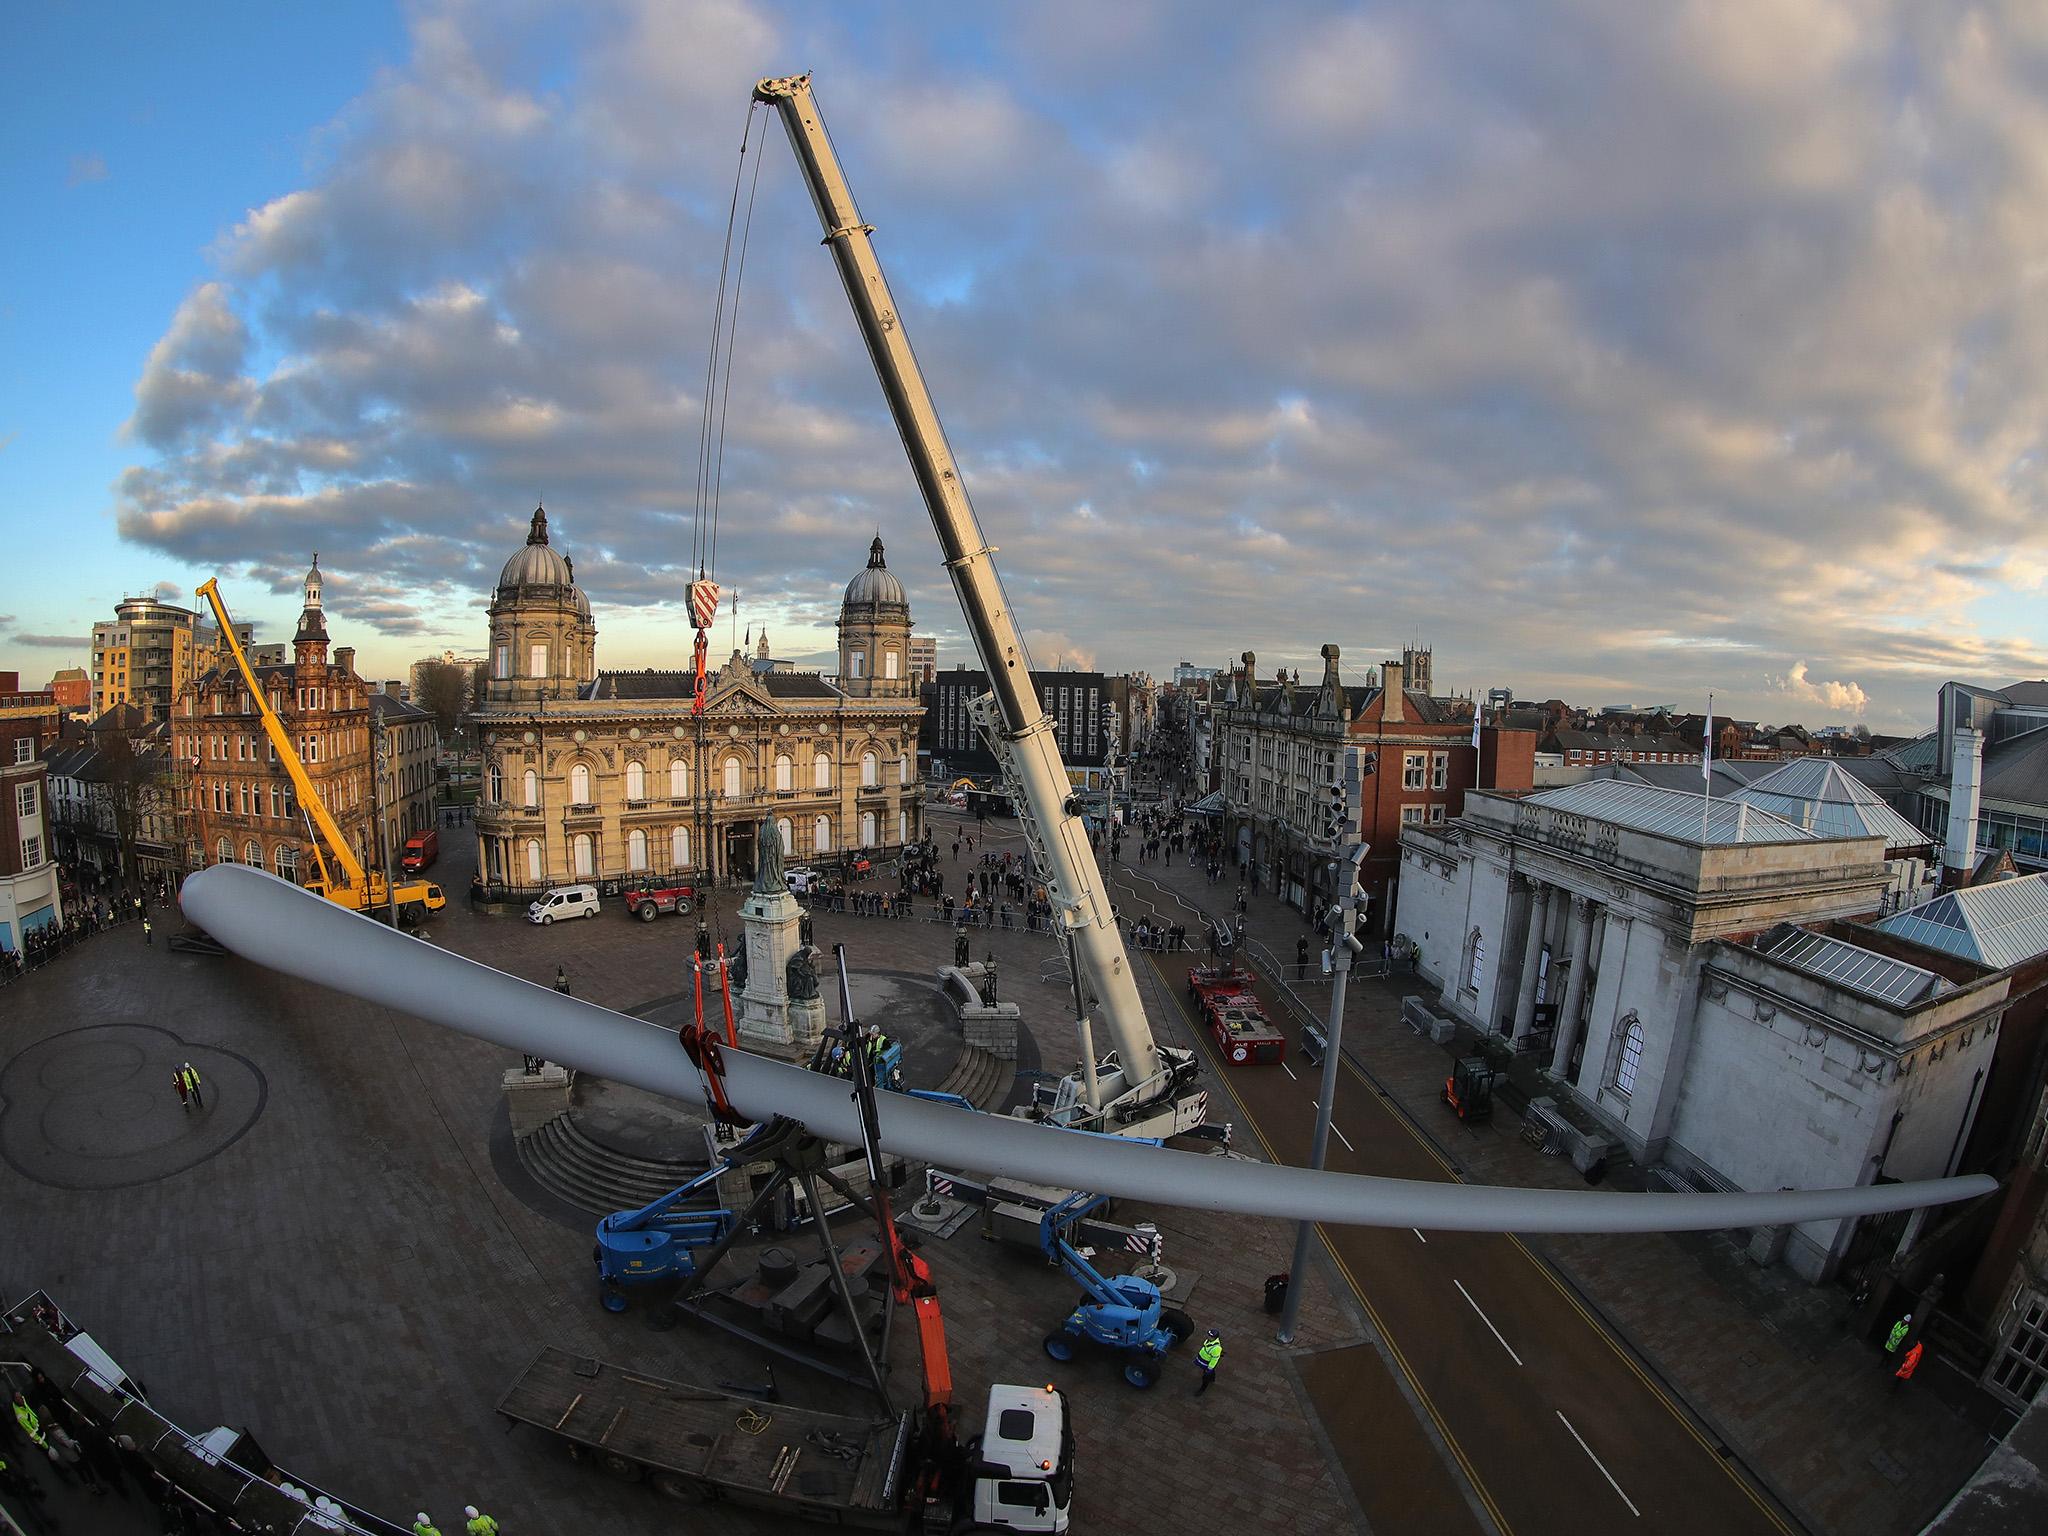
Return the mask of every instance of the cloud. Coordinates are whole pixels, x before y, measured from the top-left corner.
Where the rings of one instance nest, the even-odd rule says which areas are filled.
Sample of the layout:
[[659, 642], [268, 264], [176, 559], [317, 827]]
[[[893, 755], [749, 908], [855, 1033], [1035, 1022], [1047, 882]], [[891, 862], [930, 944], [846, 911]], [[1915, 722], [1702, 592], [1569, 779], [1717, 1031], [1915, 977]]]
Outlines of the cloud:
[[421, 6], [410, 12], [411, 50], [330, 123], [300, 184], [222, 218], [211, 277], [183, 300], [140, 369], [115, 515], [130, 542], [208, 568], [261, 567], [293, 582], [311, 554], [361, 588], [366, 625], [467, 623], [539, 499], [611, 632], [657, 637], [599, 650], [605, 665], [677, 664], [689, 648], [674, 607], [695, 567], [693, 509], [717, 481], [717, 576], [761, 608], [821, 626], [879, 526], [922, 628], [958, 631], [950, 585], [778, 124], [752, 120], [745, 189], [760, 162], [720, 463], [699, 477], [705, 366], [749, 83], [799, 57], [831, 60], [816, 87], [1023, 626], [1112, 667], [1314, 653], [1328, 639], [1361, 664], [1419, 634], [1434, 642], [1442, 685], [1724, 704], [1747, 715], [1796, 704], [1902, 729], [1927, 717], [1944, 676], [1999, 680], [2048, 672], [2048, 625], [2028, 616], [1998, 633], [1981, 616], [2047, 571], [2048, 310], [2036, 278], [2048, 188], [2048, 33], [1994, 4], [1947, 28], [1907, 4], [1777, 0], [1637, 10], [1535, 3], [1479, 24], [1442, 3], [1057, 6], [985, 17], [914, 3], [887, 27], [766, 0]]
[[11, 643], [36, 648], [59, 649], [84, 649], [90, 645], [90, 636], [69, 636], [15, 632], [10, 637]]
[[1809, 679], [1807, 664], [1802, 661], [1795, 664], [1787, 675], [1775, 677], [1767, 675], [1765, 682], [1769, 691], [1803, 703], [1821, 706], [1830, 715], [1862, 716], [1868, 708], [1869, 698], [1864, 689], [1853, 681], [1814, 681]]
[[188, 594], [180, 583], [163, 580], [150, 589], [150, 595], [158, 602], [175, 604], [181, 602]]
[[9, 447], [19, 438], [19, 432], [18, 429], [0, 433], [0, 452], [4, 452]]
[[73, 187], [106, 180], [109, 174], [104, 156], [97, 152], [73, 155], [70, 160], [67, 175], [67, 186]]

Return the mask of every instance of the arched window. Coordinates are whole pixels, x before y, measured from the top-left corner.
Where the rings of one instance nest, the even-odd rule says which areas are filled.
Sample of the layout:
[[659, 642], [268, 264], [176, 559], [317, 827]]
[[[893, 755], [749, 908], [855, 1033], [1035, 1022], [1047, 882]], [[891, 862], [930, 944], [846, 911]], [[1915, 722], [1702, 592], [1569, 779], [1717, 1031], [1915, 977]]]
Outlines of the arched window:
[[897, 765], [898, 773], [898, 785], [907, 787], [911, 782], [911, 763], [908, 754], [899, 756]]
[[538, 774], [536, 770], [529, 768], [523, 772], [523, 804], [528, 807], [537, 807], [539, 803]]
[[681, 800], [690, 797], [690, 775], [688, 761], [682, 758], [673, 758], [669, 765], [669, 795], [671, 799]]
[[815, 754], [813, 764], [813, 777], [814, 789], [829, 790], [832, 784], [831, 759], [827, 752], [821, 749]]
[[628, 760], [625, 770], [625, 797], [630, 802], [640, 802], [646, 800], [646, 777], [644, 764], [638, 760]]
[[829, 853], [832, 849], [831, 819], [826, 815], [820, 815], [815, 818], [813, 840], [815, 853], [821, 854]]
[[778, 754], [774, 762], [775, 787], [778, 792], [787, 792], [793, 788], [793, 761], [788, 755]]
[[530, 839], [526, 843], [526, 873], [529, 884], [539, 886], [544, 880], [542, 846], [539, 840]]
[[1631, 1094], [1636, 1083], [1645, 1042], [1645, 1034], [1635, 1011], [1631, 1010], [1620, 1019], [1620, 1038], [1612, 1086], [1619, 1093], [1625, 1096]]
[[724, 798], [737, 799], [742, 794], [742, 767], [739, 757], [728, 757], [723, 766], [723, 780], [722, 791]]
[[648, 869], [648, 841], [646, 831], [636, 828], [629, 832], [627, 843], [627, 867], [629, 871], [640, 872]]
[[863, 788], [872, 788], [878, 785], [878, 757], [873, 751], [864, 752], [861, 759], [861, 784]]
[[572, 767], [570, 785], [570, 799], [572, 804], [585, 805], [592, 803], [590, 769], [586, 764], [578, 763]]
[[1466, 988], [1476, 993], [1480, 987], [1483, 978], [1485, 963], [1485, 942], [1481, 930], [1475, 926], [1468, 937], [1466, 971]]
[[573, 867], [577, 878], [586, 880], [595, 876], [594, 842], [590, 834], [578, 833], [573, 840]]
[[672, 829], [670, 836], [670, 865], [672, 869], [687, 869], [691, 866], [690, 847], [690, 833], [686, 827], [677, 827]]
[[494, 804], [503, 801], [503, 775], [501, 766], [494, 762], [489, 769], [487, 798]]
[[778, 834], [781, 842], [783, 854], [786, 857], [795, 855], [795, 836], [793, 822], [790, 818], [779, 818], [777, 822]]
[[860, 828], [861, 847], [870, 849], [876, 846], [877, 838], [877, 821], [875, 813], [871, 811], [865, 811], [861, 813]]
[[273, 851], [273, 869], [279, 877], [296, 882], [297, 876], [297, 847], [291, 844], [279, 843]]
[[224, 864], [233, 862], [233, 855], [231, 838], [222, 835], [217, 841], [216, 848], [216, 863]]
[[259, 870], [264, 869], [264, 860], [260, 843], [254, 839], [249, 839], [244, 846], [244, 862], [250, 866]]
[[897, 840], [899, 844], [906, 844], [910, 841], [909, 816], [908, 811], [898, 811], [898, 833]]

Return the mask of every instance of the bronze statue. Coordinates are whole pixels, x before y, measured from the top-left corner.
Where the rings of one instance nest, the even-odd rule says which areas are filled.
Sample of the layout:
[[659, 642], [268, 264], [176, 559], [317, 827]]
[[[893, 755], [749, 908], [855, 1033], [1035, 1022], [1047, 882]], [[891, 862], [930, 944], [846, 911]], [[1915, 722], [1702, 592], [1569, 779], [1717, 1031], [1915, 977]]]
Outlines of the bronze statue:
[[799, 934], [801, 946], [809, 948], [814, 944], [814, 921], [811, 912], [806, 910], [801, 913], [799, 920]]
[[752, 890], [756, 895], [778, 893], [785, 890], [783, 855], [780, 833], [771, 819], [763, 818], [757, 826], [756, 845], [756, 867]]
[[741, 942], [727, 958], [727, 986], [734, 992], [744, 992], [748, 978], [748, 956], [746, 943]]
[[808, 1001], [819, 997], [819, 984], [812, 958], [812, 949], [806, 944], [793, 952], [786, 966], [786, 984], [790, 1001]]

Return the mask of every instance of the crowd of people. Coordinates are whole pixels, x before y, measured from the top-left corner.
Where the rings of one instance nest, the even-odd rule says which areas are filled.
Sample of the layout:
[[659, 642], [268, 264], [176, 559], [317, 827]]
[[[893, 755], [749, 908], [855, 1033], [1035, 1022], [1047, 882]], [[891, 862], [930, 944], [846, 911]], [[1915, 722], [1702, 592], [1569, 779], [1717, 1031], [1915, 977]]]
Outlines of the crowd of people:
[[154, 877], [144, 880], [139, 889], [124, 888], [90, 867], [62, 866], [59, 883], [62, 919], [23, 929], [14, 948], [0, 948], [0, 984], [8, 983], [59, 958], [74, 946], [101, 931], [126, 923], [147, 923], [153, 910], [171, 899], [169, 881]]

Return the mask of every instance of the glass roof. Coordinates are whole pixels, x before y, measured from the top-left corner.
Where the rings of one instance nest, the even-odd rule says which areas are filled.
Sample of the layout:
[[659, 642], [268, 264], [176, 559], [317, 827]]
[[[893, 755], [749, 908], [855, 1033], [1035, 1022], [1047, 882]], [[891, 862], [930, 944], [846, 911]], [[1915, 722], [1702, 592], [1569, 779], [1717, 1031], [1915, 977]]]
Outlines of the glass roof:
[[1708, 797], [1702, 793], [1618, 780], [1588, 780], [1581, 783], [1543, 791], [1524, 797], [1523, 803], [1539, 805], [1696, 845], [1719, 846], [1747, 843], [1783, 843], [1819, 840], [1819, 836], [1763, 808], [1728, 797]]
[[1797, 930], [1762, 951], [1804, 972], [1893, 1007], [1906, 1007], [1954, 988], [1951, 983], [1929, 971], [1828, 936], [1804, 930]]
[[1874, 925], [1876, 929], [2001, 970], [2048, 952], [2048, 873], [1998, 880], [1952, 892], [1883, 919]]

